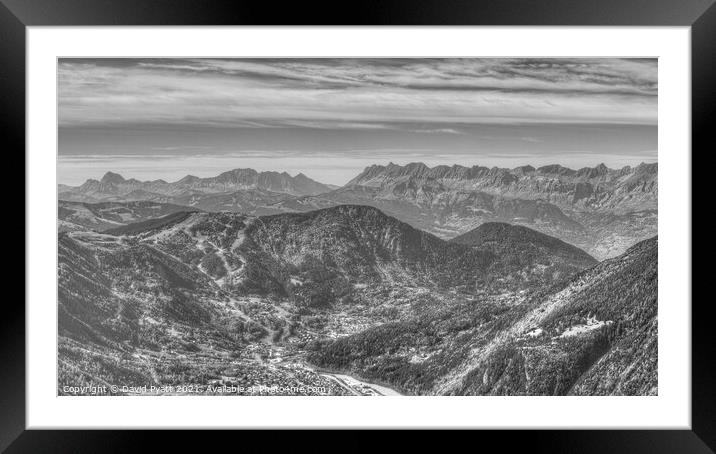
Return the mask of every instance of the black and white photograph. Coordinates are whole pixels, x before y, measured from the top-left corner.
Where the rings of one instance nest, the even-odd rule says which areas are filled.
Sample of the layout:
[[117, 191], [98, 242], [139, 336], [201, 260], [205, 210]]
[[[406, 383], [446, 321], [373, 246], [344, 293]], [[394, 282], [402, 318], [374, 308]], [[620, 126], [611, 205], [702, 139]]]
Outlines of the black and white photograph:
[[95, 396], [658, 396], [658, 58], [553, 57], [426, 58], [58, 58], [57, 63], [57, 396]]

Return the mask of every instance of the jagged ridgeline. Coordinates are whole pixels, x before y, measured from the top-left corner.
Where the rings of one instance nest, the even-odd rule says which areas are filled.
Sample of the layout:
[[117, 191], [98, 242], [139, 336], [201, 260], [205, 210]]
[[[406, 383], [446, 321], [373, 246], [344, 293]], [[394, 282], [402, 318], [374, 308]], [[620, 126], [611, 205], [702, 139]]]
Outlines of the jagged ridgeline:
[[421, 163], [403, 165], [371, 165], [341, 188], [314, 181], [302, 174], [292, 176], [284, 172], [257, 172], [251, 169], [236, 169], [207, 179], [189, 175], [172, 183], [161, 180], [140, 181], [109, 172], [100, 180], [90, 180], [76, 187], [62, 185], [58, 188], [61, 205], [60, 219], [64, 230], [74, 229], [76, 224], [98, 230], [115, 227], [112, 222], [126, 223], [141, 220], [142, 210], [136, 205], [123, 215], [107, 202], [152, 202], [158, 215], [174, 212], [177, 205], [205, 211], [231, 211], [252, 215], [303, 212], [345, 204], [369, 205], [414, 227], [447, 240], [465, 233], [486, 222], [504, 222], [526, 226], [579, 247], [600, 260], [618, 255], [637, 242], [657, 234], [658, 164], [652, 163], [612, 170], [603, 165], [574, 170], [558, 165], [538, 167], [524, 166], [512, 169], [480, 167], [444, 166], [429, 167]]

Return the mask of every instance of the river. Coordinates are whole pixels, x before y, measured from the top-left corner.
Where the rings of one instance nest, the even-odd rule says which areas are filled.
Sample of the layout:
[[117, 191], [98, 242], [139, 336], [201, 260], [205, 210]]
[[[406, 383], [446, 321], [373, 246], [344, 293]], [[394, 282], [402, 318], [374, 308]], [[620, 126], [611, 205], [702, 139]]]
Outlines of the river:
[[368, 395], [391, 396], [398, 396], [403, 395], [398, 392], [390, 388], [384, 386], [366, 382], [358, 379], [349, 375], [326, 372], [317, 372], [322, 376], [332, 380], [342, 387], [349, 391], [355, 395]]

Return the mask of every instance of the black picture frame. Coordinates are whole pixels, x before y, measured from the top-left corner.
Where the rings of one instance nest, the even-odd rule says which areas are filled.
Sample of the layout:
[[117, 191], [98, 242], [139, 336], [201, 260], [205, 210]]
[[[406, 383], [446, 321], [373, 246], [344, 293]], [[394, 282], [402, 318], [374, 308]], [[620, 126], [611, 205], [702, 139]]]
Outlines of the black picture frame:
[[[692, 100], [692, 151], [692, 157], [707, 153], [716, 91], [716, 7], [713, 0], [494, 0], [490, 2], [470, 0], [376, 0], [359, 3], [323, 2], [294, 2], [281, 5], [269, 1], [125, 0], [0, 0], [0, 114], [6, 163], [15, 175], [24, 175], [25, 131], [25, 33], [28, 26], [186, 25], [491, 25], [600, 26], [691, 26]], [[692, 411], [691, 430], [669, 430], [519, 431], [514, 436], [501, 431], [461, 432], [453, 441], [486, 447], [493, 443], [503, 447], [551, 452], [707, 453], [716, 451], [716, 398], [715, 349], [711, 334], [711, 301], [706, 297], [692, 303]], [[163, 441], [187, 447], [191, 441], [185, 432], [172, 432], [170, 437], [151, 431], [25, 431], [25, 309], [19, 298], [11, 298], [7, 292], [0, 320], [0, 452], [124, 452], [140, 449], [150, 439], [162, 437]], [[323, 445], [330, 449], [340, 442], [341, 450], [364, 451], [375, 448], [375, 442], [357, 432], [333, 434], [331, 443], [309, 432], [288, 437], [270, 437], [274, 448], [289, 442], [294, 450], [302, 445], [314, 451]], [[433, 447], [424, 432], [401, 438], [401, 452], [416, 446]], [[202, 448], [228, 440], [234, 447], [240, 438], [229, 432], [223, 432], [202, 443]], [[693, 268], [693, 275], [699, 277], [708, 270]], [[20, 215], [15, 215], [13, 230], [17, 231]], [[441, 441], [433, 446], [444, 450], [448, 445]], [[668, 304], [691, 304], [691, 301], [672, 301]], [[25, 235], [25, 245], [33, 239]]]

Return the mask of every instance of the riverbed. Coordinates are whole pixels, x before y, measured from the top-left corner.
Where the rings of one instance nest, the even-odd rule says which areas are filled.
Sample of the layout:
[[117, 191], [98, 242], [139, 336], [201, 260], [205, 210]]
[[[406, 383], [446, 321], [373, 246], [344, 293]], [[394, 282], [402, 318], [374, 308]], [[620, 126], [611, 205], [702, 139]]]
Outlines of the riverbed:
[[332, 380], [342, 387], [349, 391], [355, 395], [382, 396], [398, 396], [403, 395], [398, 392], [388, 387], [363, 381], [349, 375], [324, 372], [319, 372], [320, 375]]

